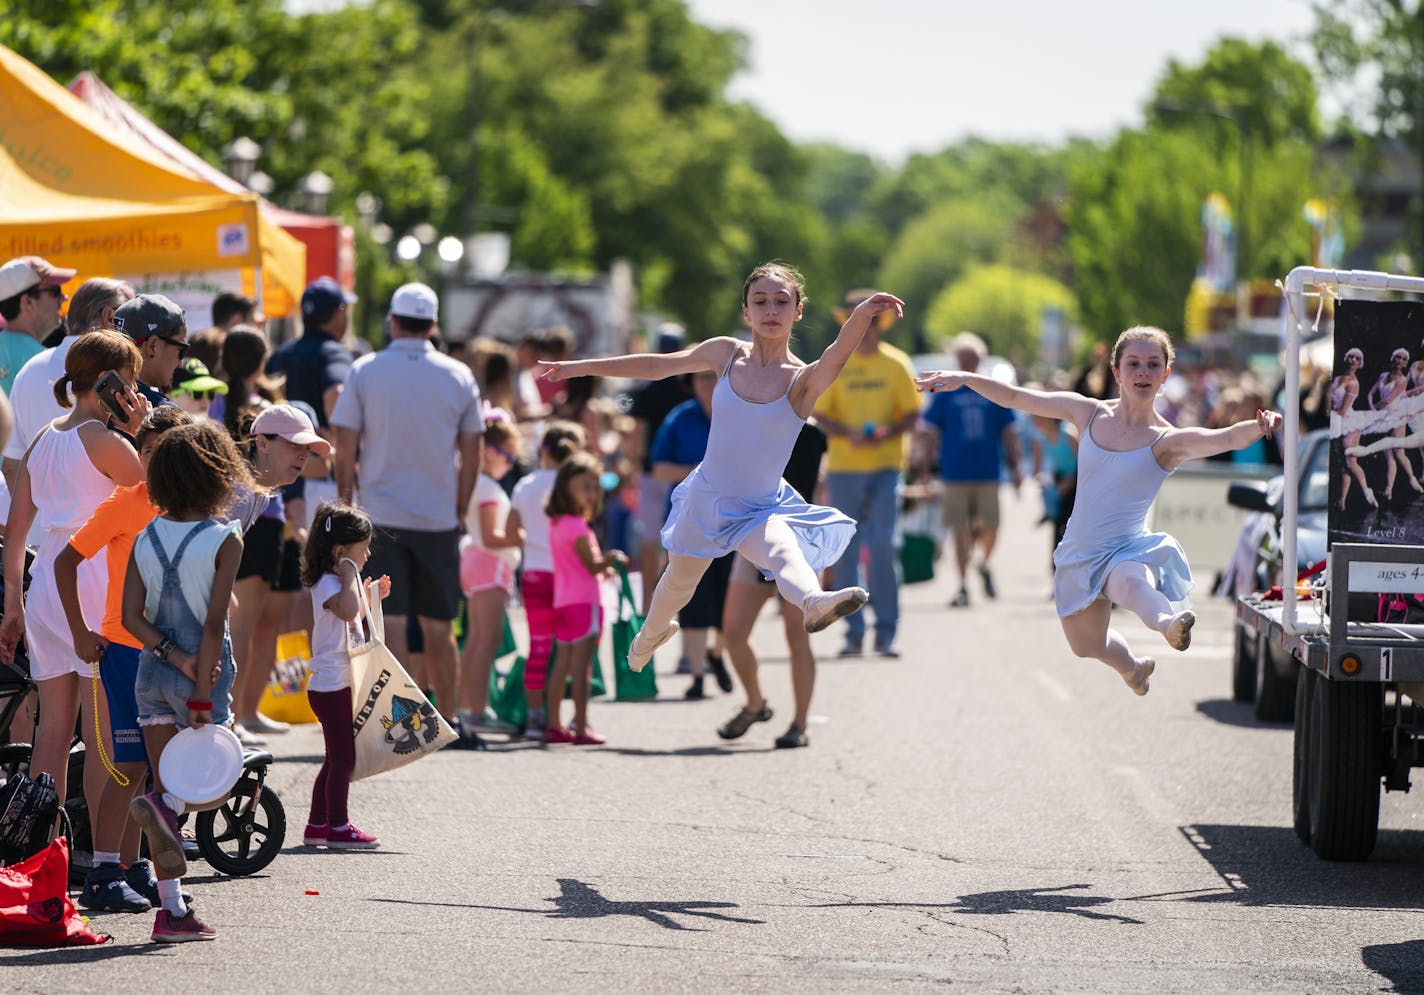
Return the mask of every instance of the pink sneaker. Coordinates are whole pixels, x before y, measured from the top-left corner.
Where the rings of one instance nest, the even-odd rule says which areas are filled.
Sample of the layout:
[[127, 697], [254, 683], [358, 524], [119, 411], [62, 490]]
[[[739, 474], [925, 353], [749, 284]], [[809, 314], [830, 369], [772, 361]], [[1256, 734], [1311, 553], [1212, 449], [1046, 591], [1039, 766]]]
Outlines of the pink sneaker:
[[574, 735], [572, 742], [576, 745], [605, 745], [606, 739], [598, 734], [590, 728], [586, 727], [584, 730]]
[[303, 840], [304, 845], [311, 846], [325, 845], [328, 841], [329, 827], [327, 823], [308, 823], [304, 831]]
[[574, 734], [568, 729], [563, 727], [550, 727], [545, 730], [544, 739], [544, 744], [566, 744], [575, 742]]
[[374, 849], [380, 846], [379, 838], [362, 832], [353, 825], [349, 824], [344, 827], [332, 828], [328, 832], [325, 844], [329, 849]]
[[187, 914], [181, 917], [174, 916], [165, 910], [160, 909], [157, 914], [151, 938], [154, 942], [172, 943], [215, 939], [218, 935], [216, 931], [202, 922], [190, 907]]
[[129, 806], [129, 815], [147, 835], [151, 852], [151, 859], [168, 878], [183, 877], [187, 872], [187, 863], [184, 855], [176, 814], [165, 803], [161, 793], [151, 792], [134, 799]]

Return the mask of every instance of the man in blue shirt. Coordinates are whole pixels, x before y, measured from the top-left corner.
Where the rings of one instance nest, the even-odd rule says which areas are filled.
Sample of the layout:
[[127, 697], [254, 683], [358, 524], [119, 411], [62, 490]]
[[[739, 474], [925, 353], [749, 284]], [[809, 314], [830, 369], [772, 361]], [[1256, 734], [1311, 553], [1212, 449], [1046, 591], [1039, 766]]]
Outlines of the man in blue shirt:
[[[710, 419], [712, 398], [718, 379], [716, 372], [704, 371], [689, 376], [693, 398], [673, 408], [654, 436], [650, 456], [655, 477], [673, 486], [679, 484], [705, 457], [711, 425]], [[720, 655], [708, 652], [708, 630], [720, 627], [734, 553], [714, 560], [698, 584], [692, 598], [679, 614], [684, 655], [693, 679], [684, 697], [695, 700], [705, 697], [704, 676], [707, 665], [711, 664], [716, 680], [723, 693], [732, 691], [731, 677]]]
[[[982, 552], [978, 568], [986, 597], [992, 599], [997, 596], [988, 562], [996, 542], [999, 519], [999, 487], [1002, 469], [1006, 462], [1016, 489], [1022, 483], [1014, 413], [972, 392], [956, 391], [948, 393], [935, 393], [923, 417], [925, 423], [939, 435], [939, 473], [942, 484], [942, 513], [944, 525], [952, 532], [960, 587], [950, 607], [968, 607], [969, 599], [965, 582], [976, 540]], [[961, 370], [974, 373], [987, 350], [981, 338], [971, 333], [962, 333], [952, 344]]]
[[317, 412], [319, 433], [329, 425], [329, 419], [349, 375], [354, 360], [352, 354], [342, 342], [349, 325], [348, 305], [356, 299], [330, 277], [320, 277], [307, 287], [302, 296], [303, 334], [275, 349], [265, 366], [268, 373], [286, 375], [285, 392], [288, 399], [304, 401]]

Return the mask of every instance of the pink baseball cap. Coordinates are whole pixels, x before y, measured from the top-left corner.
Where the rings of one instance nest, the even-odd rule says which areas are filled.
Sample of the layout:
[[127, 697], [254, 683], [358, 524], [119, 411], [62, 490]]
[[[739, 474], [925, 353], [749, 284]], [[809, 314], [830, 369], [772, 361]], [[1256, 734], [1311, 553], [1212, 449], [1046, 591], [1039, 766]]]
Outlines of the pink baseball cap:
[[329, 455], [332, 450], [331, 444], [317, 434], [309, 418], [300, 410], [289, 404], [278, 404], [263, 410], [253, 421], [251, 430], [254, 435], [276, 435], [292, 443], [305, 446], [323, 456]]

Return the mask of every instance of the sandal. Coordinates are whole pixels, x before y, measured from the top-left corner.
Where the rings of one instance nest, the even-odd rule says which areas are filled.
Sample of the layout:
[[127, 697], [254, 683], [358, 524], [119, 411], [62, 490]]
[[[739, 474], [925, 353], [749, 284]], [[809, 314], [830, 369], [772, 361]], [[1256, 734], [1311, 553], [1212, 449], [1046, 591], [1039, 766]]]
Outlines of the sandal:
[[717, 733], [723, 740], [732, 740], [742, 737], [754, 723], [769, 721], [773, 716], [773, 712], [769, 704], [764, 702], [759, 711], [744, 707], [730, 720], [724, 726], [717, 728]]
[[776, 749], [784, 749], [804, 747], [809, 746], [809, 740], [803, 728], [794, 721], [785, 733], [774, 741]]

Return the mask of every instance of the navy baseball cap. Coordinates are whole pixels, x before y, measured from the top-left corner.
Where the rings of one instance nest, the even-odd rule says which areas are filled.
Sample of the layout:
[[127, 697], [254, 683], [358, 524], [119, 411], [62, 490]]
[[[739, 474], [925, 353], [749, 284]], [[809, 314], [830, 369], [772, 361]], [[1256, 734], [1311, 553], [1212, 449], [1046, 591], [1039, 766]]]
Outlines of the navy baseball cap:
[[125, 334], [136, 344], [154, 335], [168, 340], [186, 331], [185, 313], [182, 308], [165, 296], [158, 294], [141, 294], [121, 305], [115, 312], [113, 318], [114, 327]]
[[357, 299], [356, 295], [346, 292], [334, 278], [323, 276], [310, 283], [303, 292], [301, 306], [304, 321], [320, 324], [328, 320], [342, 304], [354, 303]]

